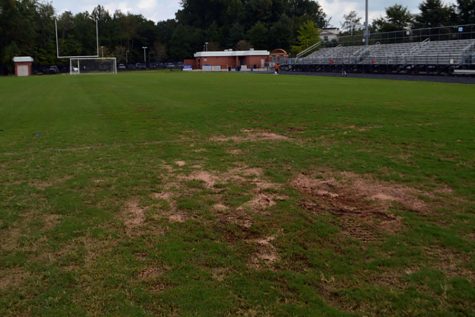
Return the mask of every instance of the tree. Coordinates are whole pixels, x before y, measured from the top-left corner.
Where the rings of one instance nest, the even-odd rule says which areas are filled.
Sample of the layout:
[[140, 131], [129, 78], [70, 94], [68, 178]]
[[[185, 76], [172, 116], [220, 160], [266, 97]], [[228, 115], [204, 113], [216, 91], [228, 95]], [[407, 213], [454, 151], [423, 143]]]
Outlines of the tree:
[[253, 47], [252, 46], [248, 41], [244, 40], [239, 40], [241, 41], [238, 41], [235, 47], [236, 50], [248, 50]]
[[352, 11], [347, 14], [348, 15], [343, 15], [344, 22], [341, 25], [342, 30], [343, 30], [352, 35], [355, 31], [361, 27], [361, 22], [362, 18], [358, 16], [356, 11]]
[[386, 32], [397, 31], [402, 30], [409, 27], [412, 27], [414, 20], [413, 16], [408, 9], [408, 8], [398, 4], [389, 7], [385, 9], [386, 16], [373, 21], [373, 27], [376, 31], [381, 32]]
[[247, 34], [249, 40], [256, 49], [262, 49], [267, 47], [268, 34], [268, 30], [265, 24], [261, 22], [257, 22], [248, 32], [248, 36]]
[[436, 27], [450, 25], [453, 14], [452, 13], [453, 9], [448, 6], [444, 5], [441, 0], [424, 0], [419, 6], [420, 13], [415, 17], [415, 25], [420, 28], [427, 27]]
[[287, 48], [290, 46], [293, 34], [292, 33], [292, 27], [293, 21], [286, 15], [282, 15], [280, 19], [271, 25], [269, 32], [269, 37], [268, 44], [271, 49], [280, 48]]
[[320, 30], [316, 26], [314, 22], [309, 20], [302, 25], [299, 30], [298, 35], [298, 44], [293, 46], [292, 47], [292, 54], [296, 54], [316, 43], [320, 42]]
[[456, 9], [458, 23], [462, 24], [466, 24], [475, 23], [475, 0], [457, 0]]

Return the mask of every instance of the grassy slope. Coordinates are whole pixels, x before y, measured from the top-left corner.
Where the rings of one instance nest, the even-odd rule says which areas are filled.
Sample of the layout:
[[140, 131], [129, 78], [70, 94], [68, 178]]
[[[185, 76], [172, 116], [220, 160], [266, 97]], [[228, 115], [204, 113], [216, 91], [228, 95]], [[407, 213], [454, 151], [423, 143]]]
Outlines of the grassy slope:
[[[0, 238], [5, 242], [0, 249], [0, 274], [7, 277], [0, 278], [0, 316], [29, 315], [33, 316], [92, 315], [128, 316], [179, 315], [316, 315], [341, 316], [345, 313], [360, 315], [475, 315], [475, 290], [474, 193], [475, 88], [464, 85], [334, 78], [232, 74], [138, 73], [112, 76], [0, 78]], [[374, 242], [364, 242], [342, 235], [333, 215], [311, 215], [297, 204], [301, 196], [287, 184], [296, 174], [323, 168], [372, 175], [380, 179], [410, 186], [429, 192], [447, 185], [455, 191], [426, 215], [395, 209], [406, 223], [403, 231]], [[155, 206], [148, 196], [163, 189], [170, 180], [166, 166], [177, 160], [187, 161], [185, 168], [173, 171], [178, 175], [190, 173], [193, 163], [218, 173], [239, 163], [263, 168], [267, 178], [284, 185], [289, 199], [271, 207], [271, 215], [255, 215], [250, 233], [217, 221], [211, 209], [215, 196], [199, 184], [187, 181], [177, 201], [177, 207], [190, 217], [185, 223], [173, 223], [152, 216], [165, 206]], [[251, 249], [245, 238], [281, 233], [275, 243], [281, 259], [273, 269], [254, 270], [246, 265]], [[238, 144], [209, 142], [209, 136], [238, 134], [243, 129], [268, 130], [288, 136], [299, 142], [247, 142]], [[128, 199], [137, 196], [142, 206], [150, 206], [142, 234], [126, 235], [120, 213]], [[228, 184], [225, 194], [226, 203], [232, 207], [246, 201], [246, 189]], [[443, 265], [448, 256], [459, 259], [454, 265]], [[239, 148], [242, 155], [229, 155], [226, 150]], [[143, 271], [154, 267], [154, 273], [143, 278]], [[212, 278], [215, 271], [224, 272], [224, 278]]]

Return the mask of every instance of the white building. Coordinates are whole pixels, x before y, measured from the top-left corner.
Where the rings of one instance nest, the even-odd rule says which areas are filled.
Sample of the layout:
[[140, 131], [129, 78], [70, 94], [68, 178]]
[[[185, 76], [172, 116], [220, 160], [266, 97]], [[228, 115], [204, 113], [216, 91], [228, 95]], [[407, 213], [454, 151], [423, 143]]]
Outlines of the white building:
[[320, 37], [321, 41], [329, 42], [334, 40], [336, 41], [338, 40], [338, 36], [340, 32], [341, 31], [337, 28], [325, 28], [321, 30]]

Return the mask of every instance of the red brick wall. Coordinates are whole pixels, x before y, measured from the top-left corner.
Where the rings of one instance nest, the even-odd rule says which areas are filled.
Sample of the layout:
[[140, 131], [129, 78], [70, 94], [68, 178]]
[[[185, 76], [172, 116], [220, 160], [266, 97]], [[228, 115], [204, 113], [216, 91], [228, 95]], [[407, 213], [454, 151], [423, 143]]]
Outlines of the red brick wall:
[[[253, 68], [255, 64], [258, 68], [263, 67], [262, 62], [264, 63], [268, 62], [268, 56], [245, 56], [243, 57], [203, 57], [195, 58], [193, 65], [193, 69], [201, 69], [204, 65], [217, 66], [221, 66], [221, 69], [227, 69], [228, 67], [235, 68], [236, 66], [240, 66], [245, 65], [249, 68]], [[189, 60], [185, 60], [185, 64], [190, 65]]]
[[32, 63], [30, 62], [16, 62], [15, 65], [15, 75], [18, 76], [18, 66], [23, 65], [27, 65], [29, 69], [29, 75], [32, 75]]

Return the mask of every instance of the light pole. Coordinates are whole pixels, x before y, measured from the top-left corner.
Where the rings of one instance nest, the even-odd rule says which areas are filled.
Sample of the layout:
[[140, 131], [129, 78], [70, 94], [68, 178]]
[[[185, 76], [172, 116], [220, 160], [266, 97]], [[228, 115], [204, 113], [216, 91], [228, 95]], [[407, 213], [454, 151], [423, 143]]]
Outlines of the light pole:
[[101, 56], [103, 59], [104, 55], [104, 46], [100, 46], [101, 50]]
[[126, 50], [125, 54], [126, 52], [126, 65], [128, 65], [128, 56], [129, 50]]
[[144, 46], [142, 47], [144, 51], [144, 61], [146, 67], [146, 51], [148, 47]]
[[205, 42], [205, 51], [208, 51], [208, 42]]
[[365, 45], [368, 46], [369, 44], [369, 35], [370, 37], [369, 30], [369, 23], [368, 10], [369, 12], [368, 4], [368, 0], [365, 0], [365, 32], [364, 37]]

